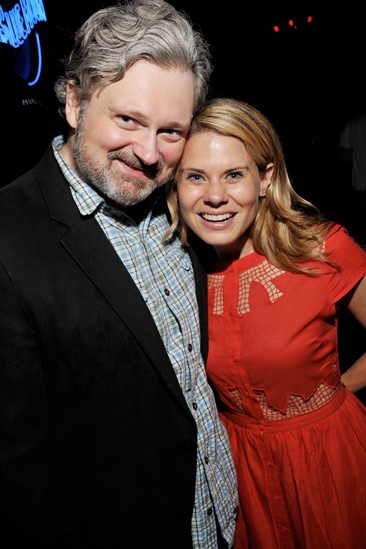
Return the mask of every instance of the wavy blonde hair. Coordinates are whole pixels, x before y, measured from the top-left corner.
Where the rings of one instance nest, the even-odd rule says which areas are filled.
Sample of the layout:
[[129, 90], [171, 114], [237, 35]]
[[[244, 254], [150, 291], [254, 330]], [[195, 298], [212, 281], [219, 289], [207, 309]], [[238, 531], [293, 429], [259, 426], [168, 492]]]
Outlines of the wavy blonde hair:
[[[336, 267], [324, 252], [324, 241], [334, 222], [326, 219], [316, 206], [296, 193], [291, 183], [279, 137], [273, 125], [267, 117], [254, 107], [245, 102], [229, 98], [217, 98], [208, 102], [194, 118], [187, 139], [196, 134], [209, 131], [237, 138], [244, 144], [248, 153], [256, 163], [260, 174], [264, 174], [268, 163], [274, 163], [274, 169], [270, 185], [267, 189], [265, 197], [260, 200], [256, 218], [251, 228], [251, 232], [254, 248], [258, 253], [265, 255], [270, 262], [284, 270], [309, 274], [319, 274], [319, 270], [306, 268], [302, 263], [310, 261], [318, 261]], [[185, 245], [189, 246], [189, 229], [180, 217], [176, 189], [180, 174], [180, 168], [178, 164], [172, 181], [166, 185], [167, 202], [171, 217], [171, 226], [164, 238], [165, 242], [177, 232]]]

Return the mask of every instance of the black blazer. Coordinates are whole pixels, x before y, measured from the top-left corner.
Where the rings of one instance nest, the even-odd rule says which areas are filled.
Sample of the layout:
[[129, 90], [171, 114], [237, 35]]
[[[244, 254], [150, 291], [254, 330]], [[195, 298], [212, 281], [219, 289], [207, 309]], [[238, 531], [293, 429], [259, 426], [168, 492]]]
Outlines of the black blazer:
[[[191, 548], [190, 524], [194, 499], [197, 441], [196, 427], [152, 317], [140, 293], [95, 219], [81, 217], [50, 147], [35, 168], [0, 191], [0, 547], [120, 548], [130, 547]], [[203, 355], [207, 353], [206, 281], [197, 261], [193, 256], [201, 315]]]

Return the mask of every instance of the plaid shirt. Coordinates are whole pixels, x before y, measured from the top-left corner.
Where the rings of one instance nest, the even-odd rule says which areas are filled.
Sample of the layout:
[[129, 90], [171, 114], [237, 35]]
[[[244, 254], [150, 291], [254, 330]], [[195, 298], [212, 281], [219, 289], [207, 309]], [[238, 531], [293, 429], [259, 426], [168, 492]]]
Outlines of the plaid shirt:
[[214, 397], [207, 381], [204, 364], [200, 351], [200, 331], [193, 270], [189, 256], [177, 239], [167, 245], [163, 245], [162, 238], [168, 228], [168, 221], [165, 214], [153, 215], [154, 207], [138, 224], [120, 210], [107, 205], [102, 197], [74, 173], [63, 161], [58, 152], [63, 143], [60, 135], [53, 142], [55, 156], [70, 187], [72, 195], [81, 214], [87, 216], [94, 215], [139, 289], [154, 319], [189, 407], [196, 421], [198, 434], [198, 445], [195, 502], [192, 520], [192, 536], [194, 548], [208, 549], [217, 547], [216, 516], [226, 540], [231, 545], [233, 541], [237, 503], [236, 477], [227, 435], [217, 414]]

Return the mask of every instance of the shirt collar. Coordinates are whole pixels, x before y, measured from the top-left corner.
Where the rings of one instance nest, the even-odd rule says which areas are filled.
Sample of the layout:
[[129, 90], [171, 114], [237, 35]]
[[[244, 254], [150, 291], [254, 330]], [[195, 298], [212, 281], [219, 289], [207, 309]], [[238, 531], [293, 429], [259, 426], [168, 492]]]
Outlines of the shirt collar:
[[103, 198], [91, 187], [81, 179], [71, 167], [67, 164], [65, 162], [61, 156], [59, 151], [64, 144], [64, 139], [62, 135], [60, 135], [53, 138], [52, 145], [55, 157], [60, 167], [62, 172], [70, 187], [73, 198], [81, 214], [87, 216], [94, 214], [97, 209], [101, 207], [105, 202]]
[[[82, 180], [70, 166], [64, 161], [59, 152], [65, 141], [63, 135], [58, 135], [52, 141], [52, 145], [55, 157], [59, 165], [64, 176], [70, 187], [73, 198], [81, 214], [85, 216], [89, 216], [94, 214], [101, 209], [107, 214], [113, 214], [117, 217], [121, 217], [125, 216], [138, 224], [138, 220], [133, 213], [134, 209], [131, 210], [131, 216], [119, 208], [115, 208], [105, 202], [104, 198], [99, 195], [92, 187]], [[157, 189], [152, 195], [145, 200], [143, 204], [137, 206], [135, 211], [140, 210], [140, 216], [145, 222], [149, 223], [151, 218], [153, 208], [159, 202], [162, 197], [162, 193], [161, 189]]]

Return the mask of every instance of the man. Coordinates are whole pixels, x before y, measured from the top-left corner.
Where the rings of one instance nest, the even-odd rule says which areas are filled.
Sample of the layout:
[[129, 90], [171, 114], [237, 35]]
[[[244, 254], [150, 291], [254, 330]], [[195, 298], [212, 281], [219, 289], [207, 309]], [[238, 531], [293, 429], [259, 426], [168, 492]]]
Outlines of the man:
[[[232, 545], [237, 502], [236, 481], [227, 435], [219, 421], [212, 392], [208, 386], [201, 351], [206, 356], [206, 291], [204, 279], [176, 238], [161, 243], [168, 226], [163, 185], [167, 182], [182, 153], [192, 115], [205, 98], [211, 68], [207, 44], [180, 13], [162, 0], [137, 1], [102, 9], [90, 16], [78, 32], [64, 75], [55, 86], [70, 130], [66, 141], [59, 135], [34, 169], [0, 191], [0, 379], [1, 547], [98, 548], [211, 548]], [[201, 303], [201, 327], [196, 299]]]
[[[346, 220], [347, 226], [356, 240], [366, 249], [366, 112], [361, 112], [350, 119], [341, 131], [339, 143], [340, 147], [340, 161], [344, 180], [350, 182], [349, 186], [344, 188], [348, 193], [349, 216]], [[342, 208], [344, 208], [344, 196], [342, 196]]]

